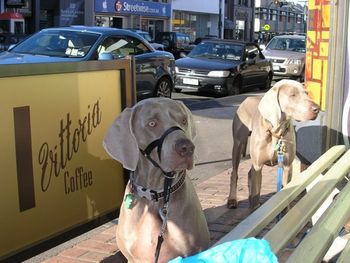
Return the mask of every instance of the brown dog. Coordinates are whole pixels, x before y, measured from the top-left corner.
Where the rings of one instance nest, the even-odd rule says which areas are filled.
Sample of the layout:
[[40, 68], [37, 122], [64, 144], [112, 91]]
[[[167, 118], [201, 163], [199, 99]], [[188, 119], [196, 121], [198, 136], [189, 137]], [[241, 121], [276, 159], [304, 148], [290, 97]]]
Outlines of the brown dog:
[[[132, 108], [125, 109], [115, 121], [105, 137], [104, 144], [106, 150], [113, 158], [121, 162], [125, 168], [134, 172], [129, 181], [125, 191], [125, 201], [121, 206], [117, 230], [117, 245], [129, 262], [155, 262], [155, 253], [161, 229], [165, 224], [164, 239], [161, 245], [158, 262], [166, 262], [178, 256], [186, 257], [208, 248], [209, 244], [209, 233], [206, 221], [199, 200], [192, 183], [186, 174], [186, 169], [193, 168], [193, 156], [194, 146], [192, 141], [195, 135], [195, 129], [191, 113], [182, 102], [164, 98], [153, 98], [141, 101]], [[169, 202], [165, 201], [166, 192], [164, 184], [165, 178], [175, 175], [171, 185]], [[162, 216], [166, 217], [165, 223]]]
[[275, 149], [277, 142], [281, 142], [284, 151], [283, 174], [283, 181], [282, 185], [286, 185], [291, 179], [292, 172], [290, 167], [296, 155], [295, 135], [292, 120], [301, 121], [312, 120], [316, 118], [320, 109], [308, 96], [304, 89], [303, 85], [296, 81], [292, 80], [281, 80], [274, 85], [263, 97], [249, 97], [242, 102], [234, 116], [232, 129], [233, 133], [232, 168], [230, 187], [230, 191], [227, 204], [228, 208], [236, 208], [238, 204], [237, 201], [237, 188], [238, 168], [242, 151], [247, 142], [250, 133], [250, 153], [252, 164], [248, 177], [249, 197], [250, 206], [253, 210], [259, 206], [260, 193], [262, 177], [261, 173], [264, 164], [271, 165], [277, 165], [277, 155]]

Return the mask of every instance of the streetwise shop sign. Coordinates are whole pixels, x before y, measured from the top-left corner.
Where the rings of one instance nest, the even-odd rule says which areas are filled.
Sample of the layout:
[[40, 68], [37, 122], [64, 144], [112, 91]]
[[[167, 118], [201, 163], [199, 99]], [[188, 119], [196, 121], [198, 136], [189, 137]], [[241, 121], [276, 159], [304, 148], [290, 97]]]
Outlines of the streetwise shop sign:
[[170, 18], [171, 14], [171, 7], [170, 3], [162, 3], [141, 1], [129, 0], [95, 0], [95, 12], [100, 13], [113, 13], [131, 15], [155, 16], [164, 17]]
[[[121, 77], [121, 72], [118, 68], [105, 70], [92, 69], [79, 64], [79, 71], [51, 74], [50, 67], [57, 64], [41, 65], [45, 72], [41, 74], [34, 70], [35, 74], [21, 74], [17, 76], [0, 76], [0, 111], [2, 118], [2, 127], [0, 131], [0, 163], [2, 168], [0, 190], [0, 232], [2, 236], [0, 243], [0, 260], [25, 248], [109, 213], [118, 209], [121, 203], [124, 189], [123, 170], [119, 164], [108, 157], [101, 144], [107, 129], [122, 110], [122, 90], [126, 88]], [[17, 65], [20, 74], [21, 68], [36, 67], [32, 65]]]

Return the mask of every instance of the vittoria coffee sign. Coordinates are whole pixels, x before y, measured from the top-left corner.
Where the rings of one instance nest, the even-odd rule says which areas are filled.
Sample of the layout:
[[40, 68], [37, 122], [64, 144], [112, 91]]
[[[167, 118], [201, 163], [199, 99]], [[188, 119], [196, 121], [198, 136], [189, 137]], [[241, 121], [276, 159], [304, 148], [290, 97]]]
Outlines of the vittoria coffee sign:
[[[19, 75], [6, 77], [0, 75], [0, 110], [3, 125], [0, 131], [0, 164], [2, 168], [0, 190], [1, 194], [0, 205], [0, 232], [2, 236], [0, 243], [0, 261], [10, 254], [47, 239], [74, 227], [114, 211], [116, 216], [121, 203], [125, 185], [123, 167], [108, 156], [102, 146], [103, 139], [108, 128], [121, 111], [124, 103], [122, 94], [126, 89], [125, 79], [130, 73], [121, 78], [121, 70], [125, 70], [113, 60], [109, 70], [95, 69], [88, 63], [79, 66], [77, 72], [49, 73], [55, 64], [42, 66], [44, 73], [21, 74], [21, 68], [28, 69], [28, 65], [15, 65]], [[5, 67], [0, 72], [8, 70], [9, 66]], [[124, 65], [126, 71], [132, 67]], [[56, 68], [64, 68], [57, 63]], [[35, 64], [29, 67], [36, 68]], [[82, 71], [86, 65], [86, 71]]]
[[88, 110], [85, 116], [74, 121], [71, 118], [70, 113], [67, 113], [65, 118], [61, 119], [59, 122], [59, 130], [56, 144], [50, 146], [48, 142], [44, 142], [41, 146], [38, 155], [38, 160], [41, 167], [41, 189], [43, 192], [47, 191], [53, 178], [63, 177], [64, 181], [64, 192], [68, 194], [93, 185], [92, 170], [87, 170], [82, 166], [74, 168], [70, 172], [67, 168], [74, 155], [78, 153], [81, 145], [85, 143], [88, 138], [101, 123], [102, 119], [102, 112], [100, 108], [100, 102], [98, 99], [92, 106], [88, 105], [87, 108]]

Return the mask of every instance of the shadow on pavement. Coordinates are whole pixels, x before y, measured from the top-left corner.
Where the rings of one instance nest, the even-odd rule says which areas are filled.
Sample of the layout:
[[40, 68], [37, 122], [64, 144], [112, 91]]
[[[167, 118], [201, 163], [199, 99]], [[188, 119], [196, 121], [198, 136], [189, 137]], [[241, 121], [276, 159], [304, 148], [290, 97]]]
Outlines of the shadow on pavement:
[[[247, 217], [253, 212], [249, 207], [249, 203], [248, 199], [244, 199], [239, 201], [239, 206], [235, 209], [229, 209], [224, 205], [204, 209], [204, 211], [207, 221], [210, 233], [211, 241], [211, 245], [213, 245], [220, 239], [229, 232], [237, 225]], [[268, 193], [270, 194], [261, 195], [260, 200], [261, 205], [268, 200], [275, 192]]]

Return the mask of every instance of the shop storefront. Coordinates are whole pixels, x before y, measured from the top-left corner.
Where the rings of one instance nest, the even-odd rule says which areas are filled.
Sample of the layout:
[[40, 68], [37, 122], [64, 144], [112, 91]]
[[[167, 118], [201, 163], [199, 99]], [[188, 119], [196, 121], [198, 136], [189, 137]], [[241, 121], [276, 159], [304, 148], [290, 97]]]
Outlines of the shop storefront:
[[126, 0], [121, 1], [109, 0], [95, 0], [95, 24], [99, 26], [122, 28], [134, 28], [143, 30], [149, 32], [154, 37], [157, 32], [164, 31], [169, 27], [171, 12], [171, 3], [148, 2], [144, 1]]
[[171, 30], [173, 31], [185, 33], [191, 36], [194, 41], [195, 38], [202, 37], [208, 35], [220, 36], [219, 31], [219, 22], [223, 23], [223, 11], [222, 13], [221, 22], [219, 17], [220, 9], [220, 3], [222, 11], [224, 6], [224, 1], [206, 1], [204, 5], [202, 0], [197, 0], [190, 1], [184, 0], [178, 0], [172, 2], [172, 26]]

